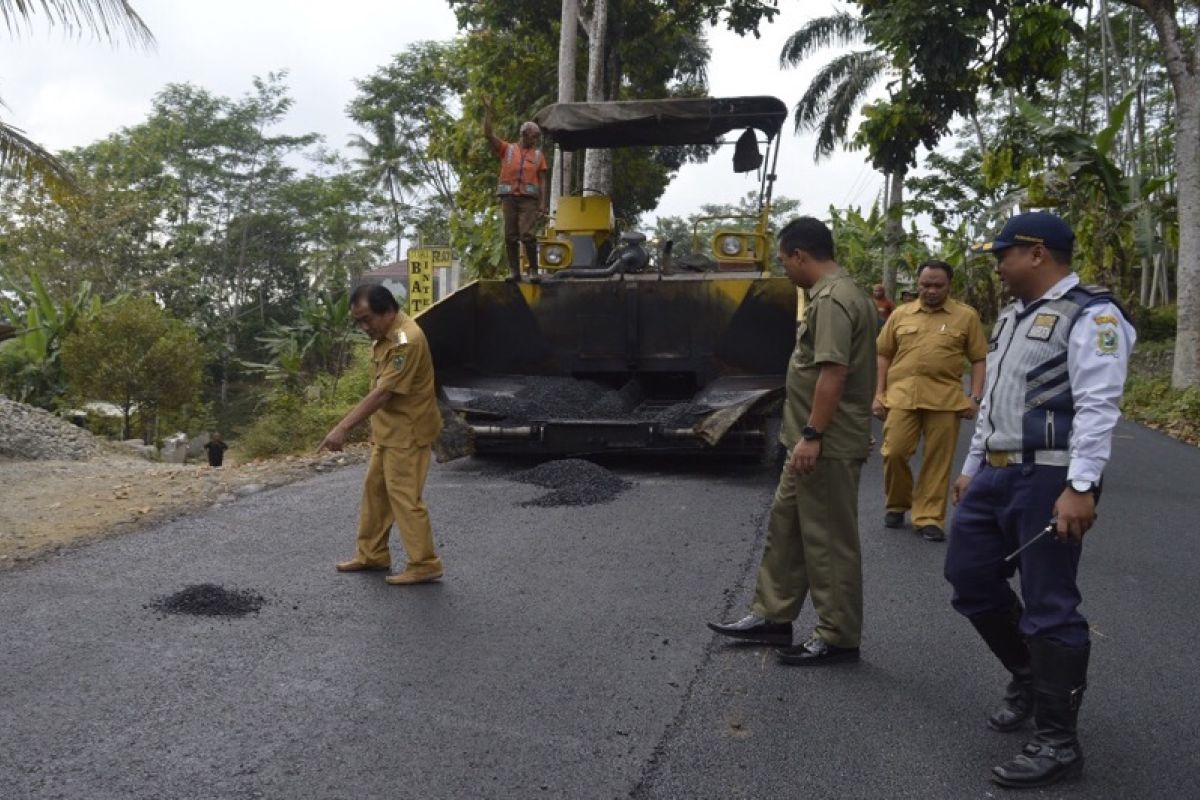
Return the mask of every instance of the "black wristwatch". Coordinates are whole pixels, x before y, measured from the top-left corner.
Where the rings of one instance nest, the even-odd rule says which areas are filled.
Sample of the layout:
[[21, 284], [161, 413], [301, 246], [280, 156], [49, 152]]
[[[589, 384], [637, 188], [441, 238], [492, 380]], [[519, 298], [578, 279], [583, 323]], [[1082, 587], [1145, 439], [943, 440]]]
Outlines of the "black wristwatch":
[[1096, 487], [1096, 482], [1079, 479], [1076, 479], [1068, 481], [1068, 485], [1071, 490], [1077, 493], [1082, 494], [1090, 493], [1094, 491]]
[[801, 431], [801, 439], [808, 441], [818, 441], [822, 439], [823, 433], [810, 425], [805, 425]]

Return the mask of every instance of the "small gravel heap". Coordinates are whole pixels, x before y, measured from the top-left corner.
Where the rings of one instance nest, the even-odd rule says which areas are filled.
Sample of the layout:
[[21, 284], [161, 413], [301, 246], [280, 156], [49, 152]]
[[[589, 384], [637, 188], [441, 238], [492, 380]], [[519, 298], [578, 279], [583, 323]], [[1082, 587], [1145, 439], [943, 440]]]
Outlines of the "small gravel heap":
[[266, 602], [263, 596], [248, 590], [231, 590], [215, 584], [206, 583], [186, 587], [178, 592], [164, 597], [156, 598], [150, 606], [157, 610], [166, 613], [202, 616], [215, 616], [238, 617], [251, 613], [257, 613]]
[[43, 410], [0, 396], [0, 457], [27, 460], [59, 460], [80, 461], [87, 460], [99, 452], [98, 441], [92, 434]]
[[610, 501], [622, 492], [632, 487], [632, 483], [593, 463], [582, 459], [562, 459], [544, 463], [516, 475], [513, 480], [553, 490], [537, 499], [524, 502], [523, 506], [544, 507], [593, 505]]
[[517, 424], [538, 420], [557, 419], [597, 419], [626, 418], [631, 410], [617, 391], [591, 381], [554, 377], [523, 377], [523, 387], [513, 396], [483, 396], [472, 402], [472, 408], [501, 415], [506, 422]]
[[637, 415], [639, 419], [647, 419], [655, 421], [666, 428], [691, 428], [702, 417], [713, 412], [711, 407], [684, 402], [675, 404], [662, 409], [654, 408], [641, 412]]
[[513, 395], [483, 395], [470, 402], [471, 409], [492, 413], [508, 424], [524, 424], [529, 422], [555, 419], [560, 420], [633, 419], [657, 422], [667, 427], [691, 427], [697, 419], [712, 412], [710, 407], [684, 402], [665, 407], [647, 406], [636, 409], [617, 391], [592, 381], [558, 377], [524, 377], [522, 388]]

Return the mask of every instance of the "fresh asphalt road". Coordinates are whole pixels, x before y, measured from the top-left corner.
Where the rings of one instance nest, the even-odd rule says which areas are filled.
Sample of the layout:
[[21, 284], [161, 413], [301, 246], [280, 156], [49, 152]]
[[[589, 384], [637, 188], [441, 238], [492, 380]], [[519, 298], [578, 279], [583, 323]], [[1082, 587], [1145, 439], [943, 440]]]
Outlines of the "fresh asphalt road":
[[[875, 455], [864, 470], [861, 505], [866, 587], [866, 626], [862, 663], [810, 670], [779, 667], [764, 649], [731, 646], [704, 629], [703, 621], [742, 614], [751, 592], [773, 482], [759, 470], [616, 465], [636, 486], [609, 504], [580, 508], [522, 508], [540, 489], [510, 481], [513, 465], [472, 461], [434, 467], [427, 495], [448, 576], [435, 586], [387, 587], [378, 575], [336, 575], [332, 561], [349, 555], [362, 467], [321, 476], [139, 532], [104, 540], [0, 577], [0, 798], [578, 798], [987, 798], [1004, 794], [986, 780], [987, 767], [1016, 753], [1023, 736], [991, 733], [982, 723], [1005, 678], [965, 621], [952, 612], [940, 567], [945, 547], [882, 526], [880, 463]], [[1088, 765], [1084, 779], [1033, 797], [1200, 798], [1192, 729], [1200, 688], [1196, 665], [1195, 517], [1200, 451], [1130, 424], [1120, 425], [1097, 528], [1088, 537], [1083, 566], [1084, 609], [1094, 626], [1093, 666], [1081, 720]], [[260, 592], [270, 600], [260, 613], [235, 620], [163, 615], [148, 607], [153, 599], [205, 581]], [[806, 608], [798, 632], [814, 623]]]

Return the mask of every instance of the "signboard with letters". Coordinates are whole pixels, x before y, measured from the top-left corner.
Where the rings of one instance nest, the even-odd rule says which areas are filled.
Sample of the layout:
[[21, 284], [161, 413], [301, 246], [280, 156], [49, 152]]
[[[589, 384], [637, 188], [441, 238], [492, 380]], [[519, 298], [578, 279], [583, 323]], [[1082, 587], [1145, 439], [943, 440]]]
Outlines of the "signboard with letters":
[[433, 282], [432, 278], [433, 258], [433, 250], [429, 248], [415, 248], [407, 250], [408, 275], [408, 291], [409, 315], [416, 315], [433, 304]]
[[[433, 269], [450, 269], [453, 265], [451, 248], [442, 245], [432, 247], [412, 248], [407, 251], [409, 313], [415, 315], [434, 303]], [[440, 278], [443, 294], [446, 290], [446, 275]]]

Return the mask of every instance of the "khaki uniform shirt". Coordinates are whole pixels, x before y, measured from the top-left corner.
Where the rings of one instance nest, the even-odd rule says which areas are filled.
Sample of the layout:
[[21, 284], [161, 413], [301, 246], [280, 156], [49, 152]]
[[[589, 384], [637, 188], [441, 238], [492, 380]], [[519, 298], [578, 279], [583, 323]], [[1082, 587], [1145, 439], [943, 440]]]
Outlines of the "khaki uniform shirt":
[[386, 337], [374, 343], [372, 351], [372, 388], [387, 387], [392, 393], [382, 406], [370, 416], [371, 438], [376, 445], [386, 447], [426, 447], [431, 445], [441, 431], [442, 421], [436, 401], [432, 359], [427, 340], [417, 323], [402, 312], [397, 312], [396, 320]]
[[801, 429], [809, 422], [817, 379], [822, 364], [829, 363], [847, 366], [848, 370], [841, 400], [822, 439], [821, 457], [852, 459], [866, 458], [870, 448], [871, 405], [875, 391], [876, 363], [875, 334], [878, 329], [878, 318], [874, 303], [853, 281], [845, 271], [840, 268], [821, 279], [806, 292], [807, 304], [804, 315], [798, 326], [797, 343], [789, 363], [781, 440], [790, 451], [799, 442]]
[[919, 300], [898, 307], [878, 334], [877, 354], [891, 359], [884, 402], [888, 408], [957, 411], [971, 407], [962, 383], [966, 361], [975, 362], [986, 358], [988, 345], [977, 313], [972, 307], [948, 298], [941, 309], [928, 309]]

